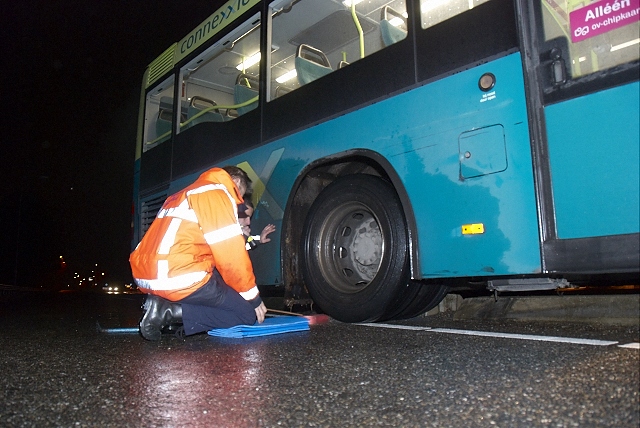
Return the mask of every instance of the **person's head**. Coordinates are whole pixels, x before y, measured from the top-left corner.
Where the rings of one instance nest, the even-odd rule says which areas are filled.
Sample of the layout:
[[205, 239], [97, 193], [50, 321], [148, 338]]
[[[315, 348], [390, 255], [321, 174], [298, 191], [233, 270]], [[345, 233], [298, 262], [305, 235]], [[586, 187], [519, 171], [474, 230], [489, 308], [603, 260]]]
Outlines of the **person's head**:
[[238, 205], [238, 221], [242, 228], [244, 234], [248, 236], [251, 231], [250, 226], [250, 222], [254, 209], [250, 203], [246, 202]]
[[246, 172], [239, 168], [235, 166], [230, 165], [222, 168], [230, 175], [232, 180], [238, 188], [239, 194], [243, 195], [250, 189], [251, 181]]
[[253, 208], [253, 202], [251, 202], [251, 193], [246, 193], [244, 196], [244, 206], [246, 207], [245, 212], [250, 218], [253, 214], [253, 211], [255, 211], [255, 208]]

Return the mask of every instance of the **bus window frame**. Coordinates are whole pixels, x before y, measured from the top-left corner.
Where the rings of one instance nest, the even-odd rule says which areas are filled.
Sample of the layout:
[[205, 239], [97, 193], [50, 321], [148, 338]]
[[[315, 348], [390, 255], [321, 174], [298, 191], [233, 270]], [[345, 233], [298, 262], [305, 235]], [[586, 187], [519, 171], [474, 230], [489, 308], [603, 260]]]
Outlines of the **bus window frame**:
[[[213, 38], [209, 42], [204, 44], [196, 51], [174, 66], [176, 73], [177, 85], [180, 89], [184, 83], [184, 77], [185, 71], [190, 66], [194, 66], [202, 59], [209, 61], [225, 53], [225, 45], [229, 44], [233, 45], [247, 35], [258, 30], [259, 38], [259, 52], [263, 53], [262, 46], [263, 35], [262, 33], [263, 19], [261, 11], [255, 11], [252, 9], [246, 12], [246, 17], [231, 25], [225, 31]], [[176, 130], [175, 136], [192, 128], [187, 126], [183, 129], [183, 123], [177, 118]], [[263, 59], [261, 59], [257, 78], [261, 81]], [[261, 92], [258, 93], [258, 105], [259, 107], [262, 99]], [[219, 49], [218, 53], [215, 49]], [[237, 117], [232, 120], [237, 120]]]
[[[172, 115], [171, 125], [168, 136], [161, 141], [161, 136], [156, 135], [154, 139], [150, 142], [148, 138], [150, 125], [149, 122], [152, 116], [158, 116], [160, 111], [161, 93], [157, 88], [164, 86], [171, 85], [172, 89], [172, 106], [173, 112], [179, 114], [179, 110], [176, 109], [175, 96], [176, 82], [174, 73], [166, 75], [164, 78], [159, 79], [145, 91], [144, 100], [144, 124], [142, 132], [142, 154], [156, 147], [166, 143], [172, 139], [175, 122], [175, 115]], [[149, 117], [150, 98], [153, 98], [153, 93], [156, 92], [158, 97], [158, 111], [154, 113]]]
[[[612, 235], [601, 237], [574, 239], [559, 239], [557, 233], [551, 174], [547, 144], [547, 135], [544, 108], [553, 104], [615, 87], [638, 80], [640, 66], [638, 61], [580, 76], [572, 80], [568, 80], [569, 84], [554, 86], [545, 76], [549, 75], [548, 51], [552, 47], [547, 44], [542, 23], [542, 0], [523, 0], [515, 2], [518, 14], [521, 18], [521, 46], [525, 79], [525, 87], [529, 120], [536, 203], [538, 207], [541, 260], [544, 272], [584, 272], [593, 267], [593, 262], [584, 264], [582, 260], [590, 260], [592, 248], [626, 248], [625, 253], [631, 254], [635, 251], [632, 244], [635, 238], [625, 235]], [[610, 264], [609, 268], [613, 270], [624, 268], [624, 260], [621, 265]]]
[[551, 73], [550, 69], [553, 59], [550, 52], [553, 48], [560, 49], [563, 54], [563, 59], [567, 57], [567, 52], [563, 50], [563, 43], [558, 43], [557, 39], [545, 40], [545, 31], [543, 23], [543, 0], [527, 0], [527, 5], [533, 13], [533, 18], [529, 24], [533, 28], [532, 33], [534, 41], [536, 59], [538, 63], [539, 73], [537, 79], [543, 94], [543, 104], [547, 105], [594, 93], [638, 80], [640, 72], [640, 58], [636, 61], [625, 63], [572, 78], [569, 73], [567, 81], [560, 84], [554, 84], [549, 77]]

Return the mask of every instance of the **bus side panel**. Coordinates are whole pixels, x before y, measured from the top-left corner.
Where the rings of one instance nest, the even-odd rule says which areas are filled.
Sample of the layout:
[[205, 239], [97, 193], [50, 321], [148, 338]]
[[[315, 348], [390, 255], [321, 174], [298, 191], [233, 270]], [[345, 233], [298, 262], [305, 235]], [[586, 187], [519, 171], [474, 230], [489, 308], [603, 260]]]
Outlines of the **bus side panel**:
[[[402, 111], [413, 125], [407, 123], [406, 141], [412, 143], [399, 153], [388, 155], [404, 181], [417, 219], [420, 261], [423, 277], [448, 277], [529, 274], [541, 273], [540, 245], [522, 67], [518, 53], [432, 83], [397, 99], [397, 110]], [[496, 80], [495, 87], [485, 93], [479, 89], [478, 81], [486, 73], [494, 74]]]
[[639, 83], [630, 84], [573, 99], [546, 107], [545, 112], [557, 233], [558, 238], [565, 239], [638, 233], [640, 225], [640, 189], [639, 142], [640, 128]]
[[[293, 184], [303, 169], [312, 162], [351, 149], [362, 148], [378, 152], [390, 162], [402, 180], [411, 201], [416, 218], [423, 277], [448, 277], [532, 274], [541, 271], [539, 235], [533, 185], [533, 174], [520, 54], [508, 56], [407, 92], [288, 136], [242, 155], [229, 159], [229, 163], [250, 165], [258, 176], [265, 168], [269, 173], [266, 189], [270, 199], [262, 197], [256, 208], [251, 228], [258, 232], [266, 223], [274, 222], [280, 231], [282, 222], [277, 217], [289, 198]], [[280, 245], [278, 235], [265, 249], [260, 258], [265, 257], [264, 263], [253, 256], [260, 282], [273, 283], [276, 248]], [[486, 72], [496, 76], [495, 88], [485, 93], [478, 88], [478, 80]], [[465, 225], [474, 225], [484, 228], [482, 233], [462, 234]], [[273, 161], [276, 166], [266, 168]]]

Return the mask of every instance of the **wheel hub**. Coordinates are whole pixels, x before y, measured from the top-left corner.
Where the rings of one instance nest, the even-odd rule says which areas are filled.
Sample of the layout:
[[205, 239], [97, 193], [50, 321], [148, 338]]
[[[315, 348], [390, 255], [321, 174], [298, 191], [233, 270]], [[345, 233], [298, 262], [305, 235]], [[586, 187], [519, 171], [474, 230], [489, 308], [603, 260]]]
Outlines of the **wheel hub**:
[[369, 216], [357, 229], [350, 247], [353, 262], [353, 266], [357, 269], [363, 279], [370, 281], [374, 278], [377, 272], [381, 258], [383, 242], [381, 233], [377, 223]]
[[382, 243], [382, 239], [380, 231], [377, 224], [372, 220], [368, 225], [359, 229], [351, 246], [351, 250], [353, 251], [355, 260], [361, 264], [368, 266], [373, 264], [377, 265], [380, 260], [380, 254]]

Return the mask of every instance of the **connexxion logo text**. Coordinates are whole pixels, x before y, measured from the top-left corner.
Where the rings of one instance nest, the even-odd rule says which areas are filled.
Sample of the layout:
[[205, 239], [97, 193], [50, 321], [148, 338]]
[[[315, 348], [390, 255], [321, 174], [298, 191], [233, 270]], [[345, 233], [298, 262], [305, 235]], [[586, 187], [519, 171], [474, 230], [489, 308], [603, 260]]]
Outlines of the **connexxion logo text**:
[[259, 2], [259, 0], [231, 0], [210, 16], [195, 29], [178, 43], [178, 50], [176, 53], [175, 63], [183, 58], [190, 52], [198, 47], [205, 41], [212, 37], [245, 12]]

